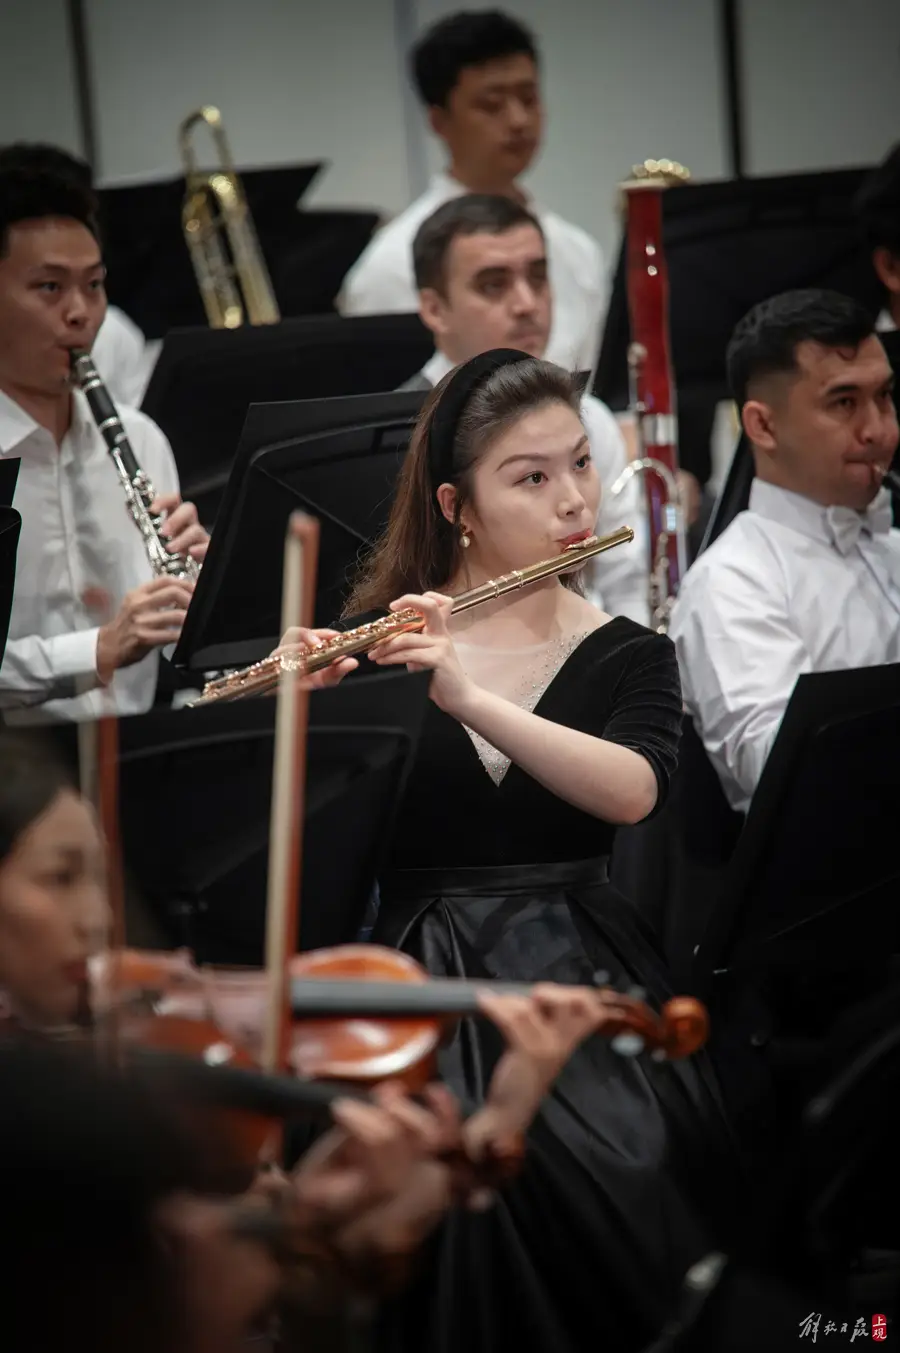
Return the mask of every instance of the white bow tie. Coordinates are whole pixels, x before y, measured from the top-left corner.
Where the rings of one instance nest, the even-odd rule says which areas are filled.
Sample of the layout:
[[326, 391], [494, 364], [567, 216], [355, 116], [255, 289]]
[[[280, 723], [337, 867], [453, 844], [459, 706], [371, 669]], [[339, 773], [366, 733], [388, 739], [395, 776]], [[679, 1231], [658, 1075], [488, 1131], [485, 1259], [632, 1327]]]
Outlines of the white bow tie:
[[892, 526], [892, 501], [887, 489], [882, 489], [863, 513], [850, 508], [837, 506], [828, 507], [825, 512], [825, 523], [832, 543], [843, 556], [847, 556], [857, 544], [862, 533], [868, 536], [888, 533]]

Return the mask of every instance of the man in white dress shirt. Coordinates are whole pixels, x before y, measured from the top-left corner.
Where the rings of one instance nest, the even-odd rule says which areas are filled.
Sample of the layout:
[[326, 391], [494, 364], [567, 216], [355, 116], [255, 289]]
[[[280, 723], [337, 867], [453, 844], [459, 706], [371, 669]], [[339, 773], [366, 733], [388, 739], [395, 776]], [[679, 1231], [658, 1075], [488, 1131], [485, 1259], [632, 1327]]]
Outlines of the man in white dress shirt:
[[804, 673], [900, 662], [900, 532], [891, 529], [890, 499], [880, 480], [899, 443], [891, 370], [869, 314], [851, 299], [825, 290], [787, 292], [755, 307], [736, 328], [728, 350], [729, 379], [755, 459], [756, 474], [747, 511], [740, 514], [686, 574], [675, 608], [670, 633], [678, 650], [686, 705], [734, 810], [746, 812], [798, 677]]
[[[413, 241], [414, 270], [418, 288], [419, 314], [434, 336], [437, 352], [405, 388], [429, 388], [457, 365], [482, 352], [501, 347], [515, 348], [543, 358], [546, 354], [554, 303], [548, 276], [547, 246], [539, 221], [520, 204], [507, 197], [474, 194], [449, 199], [422, 224]], [[598, 533], [607, 534], [626, 524], [635, 528], [636, 540], [599, 558], [589, 567], [588, 584], [590, 598], [606, 611], [627, 616], [644, 625], [649, 623], [649, 550], [643, 492], [638, 478], [633, 478], [614, 499], [608, 490], [628, 462], [621, 428], [606, 405], [588, 394], [582, 398], [581, 413], [604, 494], [597, 523]]]
[[[40, 707], [40, 716], [67, 719], [92, 718], [110, 707], [100, 696], [105, 687], [119, 713], [138, 713], [151, 707], [156, 690], [159, 649], [177, 641], [192, 589], [181, 581], [153, 578], [140, 533], [128, 514], [118, 475], [81, 393], [70, 386], [71, 349], [91, 349], [106, 312], [104, 273], [90, 194], [72, 180], [24, 169], [0, 170], [0, 460], [19, 463], [13, 503], [23, 517], [9, 635], [0, 673], [0, 704], [9, 720]], [[137, 459], [155, 485], [170, 550], [203, 559], [208, 541], [193, 505], [181, 501], [173, 455], [163, 433], [141, 413], [123, 407], [120, 414]]]
[[464, 193], [501, 194], [528, 206], [540, 220], [545, 235], [554, 301], [554, 318], [547, 357], [570, 369], [591, 370], [596, 359], [606, 301], [606, 281], [600, 247], [584, 230], [530, 201], [518, 181], [530, 166], [540, 146], [542, 116], [537, 49], [531, 32], [499, 11], [459, 12], [438, 22], [425, 33], [412, 52], [412, 76], [434, 132], [445, 144], [448, 158], [446, 170], [434, 176], [427, 191], [406, 210], [381, 229], [346, 277], [339, 308], [346, 315], [415, 312], [417, 301], [412, 255], [412, 242], [419, 225], [445, 200]]
[[[107, 306], [106, 313], [95, 341], [92, 353], [97, 368], [115, 404], [139, 408], [156, 358], [139, 327], [119, 307]], [[90, 167], [83, 161], [54, 146], [41, 143], [14, 143], [0, 149], [0, 173], [5, 169], [20, 169], [40, 174], [53, 174], [74, 182], [93, 198], [93, 179]], [[94, 198], [93, 215], [97, 215], [97, 204]]]

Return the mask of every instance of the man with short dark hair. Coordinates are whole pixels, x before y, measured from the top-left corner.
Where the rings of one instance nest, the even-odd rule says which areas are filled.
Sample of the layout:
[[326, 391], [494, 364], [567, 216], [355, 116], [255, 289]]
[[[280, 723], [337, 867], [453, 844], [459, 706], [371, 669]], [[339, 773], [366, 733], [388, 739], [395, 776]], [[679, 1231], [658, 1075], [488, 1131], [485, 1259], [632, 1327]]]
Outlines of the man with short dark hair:
[[898, 445], [898, 422], [892, 399], [893, 375], [869, 314], [853, 300], [833, 292], [808, 290], [784, 293], [755, 307], [737, 326], [728, 349], [729, 378], [754, 455], [756, 474], [748, 506], [688, 571], [675, 606], [671, 631], [680, 660], [685, 702], [734, 810], [746, 811], [800, 674], [900, 662], [900, 532], [891, 529], [890, 499], [881, 481]]
[[531, 32], [500, 11], [457, 12], [430, 27], [412, 52], [413, 79], [434, 133], [445, 143], [449, 161], [446, 170], [434, 176], [427, 192], [378, 233], [346, 277], [340, 309], [347, 315], [416, 311], [417, 301], [411, 246], [417, 229], [445, 200], [467, 193], [501, 195], [530, 208], [539, 220], [547, 243], [548, 263], [554, 295], [554, 323], [546, 356], [570, 369], [590, 369], [595, 362], [606, 298], [606, 285], [600, 248], [584, 230], [531, 203], [518, 181], [532, 163], [540, 144], [542, 118], [537, 49]]
[[[28, 169], [0, 170], [0, 458], [15, 468], [14, 506], [22, 518], [9, 636], [0, 670], [0, 707], [21, 718], [21, 707], [41, 707], [41, 715], [62, 719], [91, 719], [113, 706], [120, 714], [144, 712], [157, 694], [158, 650], [177, 641], [193, 585], [176, 578], [154, 578], [140, 533], [130, 517], [117, 471], [80, 390], [72, 389], [71, 351], [91, 349], [106, 312], [104, 270], [91, 197], [76, 181]], [[177, 471], [169, 444], [160, 429], [137, 410], [122, 408], [119, 412], [136, 457], [159, 495], [151, 510], [165, 520], [161, 529], [170, 551], [203, 559], [209, 539], [192, 504], [181, 502]]]
[[[537, 357], [545, 357], [555, 301], [549, 281], [546, 241], [539, 220], [522, 205], [507, 197], [475, 194], [451, 198], [421, 224], [412, 245], [420, 315], [434, 336], [436, 351], [423, 368], [404, 388], [430, 388], [454, 367], [483, 352], [496, 348], [515, 348]], [[596, 527], [598, 534], [608, 534], [627, 524], [636, 530], [635, 542], [598, 558], [584, 571], [591, 600], [603, 610], [649, 624], [649, 547], [643, 491], [635, 477], [614, 497], [609, 490], [628, 463], [623, 435], [609, 408], [588, 393], [582, 397], [581, 415], [603, 491]]]
[[[92, 351], [95, 363], [115, 403], [139, 408], [154, 364], [159, 343], [148, 344], [138, 326], [119, 308], [108, 305]], [[0, 148], [0, 173], [5, 169], [20, 169], [41, 174], [52, 174], [74, 183], [90, 196], [95, 217], [98, 206], [94, 192], [93, 177], [89, 164], [50, 144], [19, 142]]]
[[545, 356], [552, 319], [552, 297], [548, 274], [546, 239], [538, 219], [522, 205], [506, 197], [474, 194], [451, 198], [424, 221], [413, 239], [412, 253], [420, 316], [434, 336], [437, 352], [423, 370], [422, 379], [431, 386], [451, 367], [494, 347], [514, 347], [540, 357]]
[[874, 268], [885, 289], [885, 308], [877, 324], [878, 330], [883, 332], [900, 329], [900, 143], [891, 151], [880, 166], [866, 179], [856, 199], [856, 207], [871, 250]]

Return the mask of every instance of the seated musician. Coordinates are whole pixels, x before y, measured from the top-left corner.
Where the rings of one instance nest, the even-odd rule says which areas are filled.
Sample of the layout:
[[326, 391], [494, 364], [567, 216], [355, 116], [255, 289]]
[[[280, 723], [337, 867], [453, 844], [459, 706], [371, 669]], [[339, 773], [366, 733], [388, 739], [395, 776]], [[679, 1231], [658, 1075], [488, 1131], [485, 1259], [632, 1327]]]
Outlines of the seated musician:
[[[669, 991], [666, 972], [637, 912], [609, 880], [608, 861], [617, 825], [641, 822], [663, 804], [677, 753], [682, 707], [675, 654], [670, 641], [626, 617], [603, 614], [582, 595], [578, 567], [454, 614], [452, 596], [560, 553], [567, 540], [592, 531], [600, 504], [598, 476], [583, 425], [577, 381], [560, 367], [515, 349], [483, 351], [444, 375], [423, 405], [401, 472], [387, 528], [365, 561], [344, 618], [410, 607], [423, 616], [423, 629], [384, 637], [366, 656], [344, 662], [431, 670], [429, 707], [379, 879], [380, 904], [373, 938], [412, 955], [434, 975], [578, 984], [603, 971], [614, 985], [641, 986], [657, 1002]], [[454, 1217], [438, 1234], [419, 1282], [391, 1310], [386, 1344], [400, 1353], [438, 1346], [450, 1353], [483, 1353], [506, 1346], [524, 1353], [577, 1353], [589, 1327], [594, 1344], [630, 1353], [646, 1346], [663, 1325], [685, 1271], [712, 1243], [734, 1198], [735, 1175], [730, 1134], [710, 1065], [702, 1058], [657, 1068], [617, 1057], [596, 1037], [577, 1048], [536, 1119], [520, 1177], [503, 1190], [487, 1218]], [[442, 1053], [441, 1072], [463, 1103], [480, 1102], [498, 1059], [497, 1034], [483, 1022], [465, 1019]], [[287, 631], [285, 645], [320, 643], [329, 632]]]
[[380, 230], [346, 277], [339, 308], [347, 315], [413, 312], [418, 308], [412, 253], [413, 238], [420, 224], [448, 199], [465, 193], [500, 194], [529, 208], [539, 220], [545, 237], [555, 302], [547, 357], [569, 368], [591, 370], [596, 359], [606, 301], [606, 280], [600, 247], [584, 230], [530, 201], [519, 180], [533, 162], [540, 145], [542, 113], [537, 50], [534, 38], [520, 23], [499, 11], [453, 13], [435, 23], [421, 38], [412, 52], [412, 76], [434, 132], [444, 143], [449, 164], [414, 203]]
[[[539, 219], [508, 196], [467, 195], [452, 198], [425, 220], [416, 233], [412, 248], [420, 315], [434, 336], [436, 351], [425, 367], [402, 388], [432, 388], [456, 365], [493, 348], [510, 347], [543, 357], [547, 348], [556, 299], [548, 275], [547, 244]], [[624, 437], [608, 407], [588, 393], [581, 398], [580, 414], [589, 438], [591, 455], [603, 490], [596, 526], [598, 534], [607, 534], [626, 524], [634, 527], [637, 537], [633, 544], [597, 559], [589, 570], [591, 595], [600, 608], [647, 625], [649, 618], [649, 548], [646, 538], [646, 509], [640, 480], [634, 477], [614, 499], [607, 492], [627, 463]]]
[[145, 1085], [104, 1073], [98, 1065], [51, 1045], [30, 1043], [0, 1044], [0, 1174], [5, 1232], [4, 1259], [0, 1280], [4, 1348], [17, 1353], [207, 1353], [241, 1353], [248, 1335], [266, 1315], [280, 1282], [279, 1266], [260, 1245], [235, 1233], [228, 1208], [196, 1191], [204, 1176], [203, 1159]]
[[[152, 706], [157, 686], [158, 650], [176, 641], [191, 594], [190, 585], [174, 579], [154, 578], [139, 531], [128, 515], [118, 473], [82, 395], [71, 388], [71, 350], [91, 349], [106, 313], [103, 264], [91, 196], [74, 182], [43, 172], [11, 168], [0, 171], [0, 459], [16, 477], [13, 504], [23, 517], [9, 635], [0, 675], [0, 707], [12, 713], [40, 705], [42, 716], [68, 720], [90, 717], [98, 712], [100, 687], [107, 687], [119, 713], [139, 713]], [[202, 559], [209, 541], [192, 504], [181, 502], [176, 466], [165, 436], [145, 415], [123, 408], [122, 417], [136, 457], [157, 491], [154, 510], [166, 517], [161, 529], [171, 552]]]
[[[521, 1137], [549, 1087], [577, 1044], [605, 1024], [606, 1008], [594, 991], [542, 984], [527, 996], [485, 993], [480, 1006], [507, 1044], [483, 1105], [463, 1123], [453, 1094], [439, 1085], [429, 1087], [423, 1101], [414, 1104], [396, 1084], [378, 1087], [370, 1104], [340, 1099], [331, 1107], [335, 1125], [300, 1162], [289, 1179], [264, 1175], [245, 1201], [262, 1205], [268, 1197], [289, 1209], [288, 1247], [298, 1260], [285, 1277], [281, 1295], [294, 1307], [321, 1309], [325, 1296], [340, 1298], [349, 1289], [381, 1292], [405, 1281], [406, 1262], [450, 1208], [458, 1203], [482, 1210], [489, 1203], [479, 1166], [496, 1158], [501, 1167], [490, 1175], [502, 1183], [504, 1160], [516, 1161]], [[0, 735], [0, 992], [5, 1008], [0, 1027], [0, 1081], [7, 1046], [45, 1046], [89, 1026], [93, 960], [105, 944], [108, 921], [104, 849], [94, 815], [44, 745], [32, 735]], [[56, 1311], [48, 1311], [49, 1329], [36, 1322], [34, 1350], [63, 1346], [48, 1336]], [[101, 1184], [105, 1160], [113, 1168], [100, 1122], [95, 1167]], [[65, 1115], [56, 1116], [41, 1129], [65, 1146]], [[207, 1309], [221, 1292], [196, 1294], [220, 1334], [222, 1312]], [[103, 1312], [93, 1311], [94, 1350], [105, 1350]], [[153, 1133], [140, 1134], [140, 1113], [131, 1149], [138, 1154], [152, 1148]], [[90, 1298], [61, 1313], [74, 1321], [79, 1312], [91, 1325]], [[88, 1197], [94, 1185], [81, 1169], [78, 1198]], [[0, 1089], [0, 1139], [15, 1128], [3, 1119], [4, 1096]], [[120, 1347], [170, 1349], [175, 1346], [124, 1342]], [[77, 1210], [72, 1225], [82, 1225], [84, 1204], [69, 1200]], [[41, 1269], [42, 1252], [36, 1238], [33, 1266]], [[56, 1150], [53, 1164], [64, 1172], [63, 1154]], [[153, 1170], [154, 1160], [142, 1157], [140, 1169]], [[12, 1163], [20, 1173], [24, 1156], [17, 1152]], [[200, 1186], [182, 1178], [181, 1190]], [[165, 1155], [165, 1133], [156, 1143]], [[207, 1344], [188, 1344], [192, 1353]]]
[[900, 662], [900, 532], [891, 529], [890, 497], [880, 483], [899, 443], [890, 366], [869, 314], [853, 300], [824, 290], [786, 292], [755, 307], [737, 326], [728, 349], [729, 379], [754, 456], [756, 474], [747, 511], [740, 514], [688, 572], [676, 603], [670, 632], [678, 652], [686, 704], [733, 809], [746, 812], [798, 677], [804, 673]]
[[[152, 345], [147, 344], [138, 326], [118, 307], [109, 305], [96, 337], [92, 351], [95, 362], [114, 402], [136, 408], [141, 404], [155, 358]], [[93, 194], [93, 178], [90, 166], [56, 146], [34, 143], [14, 143], [0, 149], [0, 172], [9, 168], [23, 169], [31, 172], [52, 174], [72, 181], [86, 192]]]

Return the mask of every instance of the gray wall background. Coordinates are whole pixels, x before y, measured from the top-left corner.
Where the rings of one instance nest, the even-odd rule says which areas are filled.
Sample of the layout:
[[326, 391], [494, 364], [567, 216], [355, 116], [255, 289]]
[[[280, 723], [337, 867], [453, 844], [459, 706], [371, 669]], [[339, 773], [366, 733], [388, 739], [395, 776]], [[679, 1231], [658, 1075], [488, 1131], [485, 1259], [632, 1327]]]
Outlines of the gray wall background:
[[[374, 207], [391, 215], [417, 193], [440, 157], [405, 81], [405, 50], [413, 33], [464, 0], [193, 0], [84, 0], [101, 183], [146, 178], [180, 169], [175, 133], [180, 118], [203, 101], [219, 104], [238, 164], [273, 164], [322, 158], [330, 163], [310, 193], [310, 204]], [[530, 178], [536, 196], [597, 235], [611, 259], [618, 243], [615, 186], [634, 161], [667, 155], [686, 164], [697, 179], [728, 175], [728, 155], [719, 0], [505, 0], [504, 7], [534, 27], [543, 51], [548, 129], [543, 153]], [[900, 3], [887, 0], [744, 0], [739, 6], [747, 173], [760, 174], [874, 163], [900, 136]], [[0, 4], [0, 139], [46, 139], [81, 150], [67, 0], [7, 0]]]

